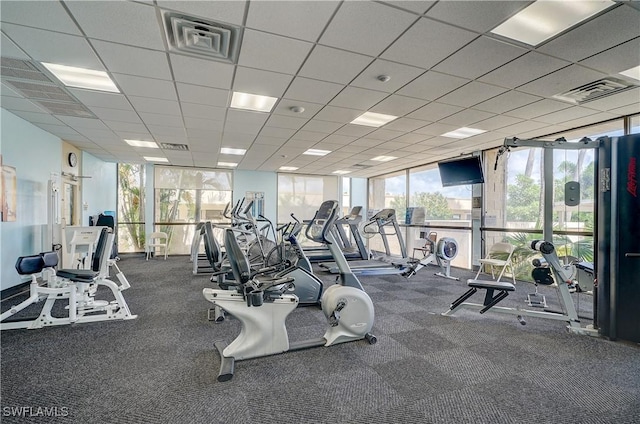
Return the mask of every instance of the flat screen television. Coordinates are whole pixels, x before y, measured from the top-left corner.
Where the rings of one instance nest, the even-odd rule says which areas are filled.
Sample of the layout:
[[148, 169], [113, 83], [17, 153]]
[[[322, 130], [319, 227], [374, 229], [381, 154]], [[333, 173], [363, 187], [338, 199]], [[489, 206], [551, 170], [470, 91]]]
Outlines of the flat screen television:
[[438, 165], [442, 186], [446, 187], [471, 184], [484, 183], [484, 180], [482, 166], [479, 156], [472, 156], [461, 159], [457, 159], [438, 163]]

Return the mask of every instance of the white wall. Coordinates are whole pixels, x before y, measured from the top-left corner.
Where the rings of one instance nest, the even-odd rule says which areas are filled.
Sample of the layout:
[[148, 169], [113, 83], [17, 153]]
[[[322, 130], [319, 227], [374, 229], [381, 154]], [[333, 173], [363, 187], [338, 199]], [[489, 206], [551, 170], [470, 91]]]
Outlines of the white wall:
[[62, 141], [57, 137], [52, 135], [3, 109], [0, 109], [1, 121], [0, 137], [2, 141], [0, 148], [3, 164], [15, 167], [17, 176], [17, 195], [16, 222], [0, 222], [1, 261], [0, 266], [0, 289], [5, 289], [19, 284], [24, 280], [16, 273], [15, 264], [17, 257], [50, 250], [51, 246], [43, 246], [43, 239], [47, 226], [47, 185], [52, 172], [61, 172], [61, 149]]
[[91, 178], [82, 178], [82, 215], [81, 225], [85, 226], [89, 224], [89, 217], [92, 215], [97, 215], [107, 210], [112, 211], [117, 211], [117, 164], [105, 162], [86, 152], [82, 152], [82, 165], [81, 176], [91, 176]]
[[277, 173], [273, 172], [250, 171], [240, 170], [234, 170], [233, 179], [233, 192], [234, 202], [245, 196], [247, 191], [256, 192], [265, 192], [264, 211], [264, 215], [275, 224], [277, 221], [277, 205], [278, 201], [277, 194]]

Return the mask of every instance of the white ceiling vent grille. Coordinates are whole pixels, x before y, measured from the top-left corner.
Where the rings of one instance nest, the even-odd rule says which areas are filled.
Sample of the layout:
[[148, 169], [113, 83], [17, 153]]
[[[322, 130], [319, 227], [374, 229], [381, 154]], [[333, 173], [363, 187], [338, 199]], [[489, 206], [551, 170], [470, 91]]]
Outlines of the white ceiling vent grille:
[[164, 27], [170, 51], [183, 53], [198, 57], [211, 59], [235, 64], [237, 62], [240, 40], [242, 32], [240, 27], [218, 22], [205, 20], [173, 12], [162, 11]]
[[637, 86], [637, 84], [621, 79], [612, 77], [608, 77], [597, 81], [592, 82], [565, 92], [552, 96], [555, 98], [577, 104], [582, 104], [599, 99], [603, 97], [613, 95]]
[[18, 59], [1, 57], [1, 70], [0, 72], [3, 77], [18, 79], [29, 81], [45, 82], [53, 84], [53, 81], [46, 75], [32, 62]]
[[371, 168], [372, 166], [373, 165], [356, 164], [355, 164], [351, 167], [358, 169], [362, 169]]
[[38, 99], [71, 102], [76, 103], [76, 100], [72, 97], [64, 90], [54, 85], [21, 81], [13, 80], [5, 80], [4, 82], [12, 87], [26, 98], [31, 99]]
[[96, 118], [90, 110], [85, 107], [81, 104], [77, 103], [65, 103], [50, 101], [34, 101], [53, 114], [56, 115], [68, 116], [86, 118]]
[[188, 145], [184, 144], [163, 143], [160, 143], [162, 149], [168, 150], [183, 151], [189, 151]]

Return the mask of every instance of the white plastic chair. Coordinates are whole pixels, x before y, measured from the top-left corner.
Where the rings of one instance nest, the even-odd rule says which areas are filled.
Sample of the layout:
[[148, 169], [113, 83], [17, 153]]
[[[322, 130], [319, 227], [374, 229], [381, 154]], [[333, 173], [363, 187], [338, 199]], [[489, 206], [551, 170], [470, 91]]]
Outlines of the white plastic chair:
[[162, 248], [164, 251], [164, 259], [166, 260], [168, 253], [168, 237], [167, 233], [163, 232], [154, 232], [147, 236], [146, 247], [146, 261], [150, 258], [152, 252], [155, 253], [156, 248]]
[[499, 282], [508, 267], [511, 274], [513, 284], [516, 284], [514, 272], [512, 265], [512, 257], [515, 247], [509, 243], [495, 243], [490, 249], [486, 257], [479, 260], [480, 264], [480, 267], [475, 277], [476, 281], [483, 269], [486, 271], [486, 266], [490, 267], [492, 278], [495, 279], [495, 272], [496, 268], [501, 268], [500, 272], [496, 281]]

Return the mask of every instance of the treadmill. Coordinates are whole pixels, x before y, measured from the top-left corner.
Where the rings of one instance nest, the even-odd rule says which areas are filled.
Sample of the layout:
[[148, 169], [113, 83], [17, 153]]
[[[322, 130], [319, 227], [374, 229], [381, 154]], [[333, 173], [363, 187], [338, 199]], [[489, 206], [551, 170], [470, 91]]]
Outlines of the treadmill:
[[[336, 242], [341, 248], [346, 260], [350, 261], [359, 260], [366, 260], [369, 256], [366, 246], [358, 229], [359, 225], [362, 221], [361, 211], [363, 207], [357, 206], [352, 208], [348, 215], [336, 220], [331, 229], [333, 235]], [[303, 249], [310, 262], [314, 263], [333, 260], [333, 257], [329, 250], [326, 246], [319, 246], [317, 247], [309, 247]], [[344, 227], [348, 224], [350, 232], [353, 237], [354, 243], [350, 241]]]
[[[380, 235], [385, 249], [385, 253], [367, 260], [350, 261], [349, 266], [354, 274], [367, 275], [392, 275], [405, 273], [408, 268], [408, 258], [400, 227], [397, 222], [395, 209], [383, 209], [372, 216], [368, 222], [363, 227], [363, 233], [371, 235]], [[402, 257], [395, 257], [391, 255], [389, 245], [388, 236], [397, 235]], [[318, 264], [322, 269], [331, 273], [338, 273], [339, 270], [335, 262], [325, 262]], [[387, 231], [390, 227], [392, 231]]]

